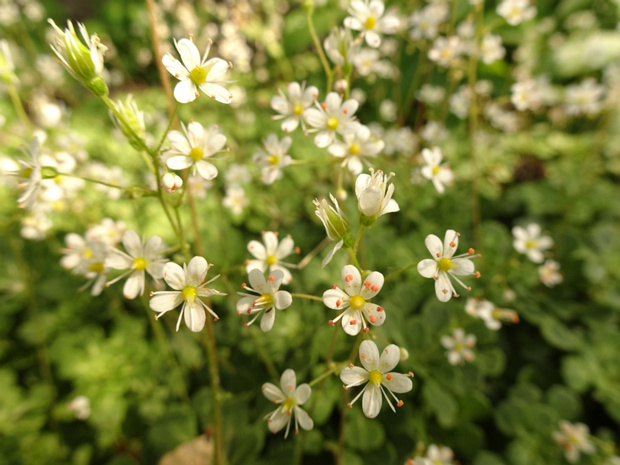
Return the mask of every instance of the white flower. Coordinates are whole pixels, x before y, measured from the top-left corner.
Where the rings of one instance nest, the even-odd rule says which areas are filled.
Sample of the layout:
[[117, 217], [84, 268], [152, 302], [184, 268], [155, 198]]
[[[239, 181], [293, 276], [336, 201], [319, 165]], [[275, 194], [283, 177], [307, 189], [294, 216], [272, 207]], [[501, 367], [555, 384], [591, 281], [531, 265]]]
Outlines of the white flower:
[[169, 132], [167, 137], [171, 144], [171, 147], [164, 156], [165, 162], [169, 169], [180, 170], [192, 167], [192, 174], [197, 173], [206, 180], [212, 180], [217, 176], [218, 172], [217, 168], [206, 159], [217, 153], [224, 151], [224, 146], [226, 143], [226, 137], [220, 133], [218, 127], [214, 125], [205, 130], [200, 123], [191, 121], [186, 128], [181, 122], [183, 132], [173, 130]]
[[335, 92], [330, 92], [327, 96], [325, 102], [320, 105], [316, 102], [316, 108], [309, 108], [302, 114], [308, 124], [313, 128], [310, 132], [314, 132], [319, 131], [315, 137], [314, 142], [317, 147], [322, 148], [329, 146], [336, 139], [336, 133], [343, 135], [355, 132], [359, 123], [354, 120], [354, 115], [358, 108], [359, 104], [353, 98], [342, 102], [342, 97]]
[[288, 435], [293, 414], [295, 417], [295, 433], [297, 434], [299, 430], [299, 426], [306, 430], [311, 430], [314, 424], [310, 416], [298, 405], [303, 405], [309, 398], [311, 394], [311, 389], [309, 385], [304, 383], [296, 387], [296, 376], [294, 370], [288, 369], [283, 372], [280, 381], [281, 389], [271, 383], [266, 383], [262, 386], [262, 390], [265, 397], [276, 404], [281, 404], [276, 410], [266, 416], [270, 431], [276, 433], [286, 426], [285, 439]]
[[438, 26], [447, 19], [449, 12], [449, 8], [447, 4], [439, 3], [434, 3], [414, 12], [409, 19], [411, 30], [410, 35], [413, 40], [426, 39], [434, 39], [438, 33]]
[[292, 158], [287, 153], [292, 143], [291, 137], [285, 137], [279, 140], [276, 134], [269, 134], [264, 141], [264, 149], [254, 154], [251, 160], [255, 163], [262, 169], [262, 173], [261, 180], [266, 184], [271, 184], [282, 177], [282, 171], [281, 169], [291, 164]]
[[248, 251], [255, 257], [255, 260], [246, 260], [246, 272], [248, 273], [253, 269], [258, 269], [264, 273], [268, 268], [271, 274], [276, 270], [280, 270], [283, 274], [282, 284], [289, 284], [292, 280], [292, 276], [287, 267], [296, 267], [296, 265], [282, 262], [281, 260], [291, 254], [295, 249], [293, 240], [290, 235], [286, 236], [283, 240], [279, 242], [277, 236], [277, 232], [266, 231], [262, 233], [264, 244], [255, 240], [250, 241], [247, 247]]
[[75, 397], [72, 401], [67, 404], [67, 409], [72, 412], [77, 419], [82, 420], [87, 420], [91, 414], [91, 410], [90, 401], [88, 397], [82, 395]]
[[352, 0], [348, 11], [351, 16], [345, 18], [344, 23], [345, 27], [355, 30], [360, 31], [369, 46], [375, 48], [379, 47], [381, 43], [381, 33], [386, 34], [395, 34], [399, 26], [399, 19], [395, 14], [394, 10], [390, 10], [385, 14], [385, 6], [382, 0]]
[[497, 7], [496, 12], [506, 20], [508, 24], [514, 26], [533, 18], [536, 15], [537, 11], [536, 7], [530, 5], [530, 0], [503, 0]]
[[163, 268], [163, 277], [166, 282], [174, 291], [162, 291], [152, 292], [149, 304], [151, 309], [158, 313], [156, 319], [160, 318], [164, 314], [182, 304], [182, 308], [177, 322], [176, 329], [178, 331], [183, 315], [186, 324], [191, 331], [198, 332], [204, 328], [206, 317], [205, 308], [217, 321], [219, 318], [216, 313], [203, 302], [199, 297], [210, 297], [214, 295], [226, 295], [214, 289], [210, 289], [206, 286], [219, 277], [219, 275], [204, 283], [207, 273], [210, 266], [203, 257], [195, 256], [187, 264], [183, 264], [183, 268], [177, 264], [172, 262], [166, 263]]
[[228, 168], [225, 174], [225, 179], [226, 183], [229, 187], [236, 186], [240, 186], [248, 183], [252, 180], [251, 175], [246, 165], [244, 164], [240, 164], [232, 163]]
[[341, 66], [352, 63], [353, 59], [358, 53], [360, 49], [360, 45], [358, 41], [353, 41], [350, 29], [337, 27], [332, 30], [324, 42], [324, 46], [325, 52], [333, 63], [338, 66]]
[[443, 446], [438, 446], [434, 444], [430, 444], [427, 450], [426, 457], [431, 461], [432, 465], [452, 465], [453, 463], [454, 455], [453, 451], [449, 447]]
[[305, 110], [309, 108], [316, 100], [318, 96], [318, 90], [316, 86], [305, 87], [306, 83], [291, 82], [287, 84], [287, 90], [288, 96], [287, 98], [279, 87], [278, 90], [279, 95], [272, 97], [270, 105], [272, 109], [281, 114], [272, 116], [272, 120], [284, 119], [281, 125], [281, 129], [286, 132], [294, 131], [300, 124], [305, 133], [305, 124], [302, 116]]
[[135, 231], [129, 229], [124, 235], [122, 240], [126, 253], [116, 249], [112, 249], [106, 259], [105, 264], [109, 268], [127, 271], [106, 284], [108, 286], [118, 281], [128, 275], [130, 275], [125, 284], [123, 290], [124, 297], [131, 300], [144, 293], [145, 283], [145, 270], [156, 282], [163, 277], [163, 266], [167, 259], [159, 256], [165, 251], [166, 247], [159, 236], [152, 236], [145, 243], [144, 238], [141, 239]]
[[502, 44], [502, 40], [500, 36], [488, 33], [484, 35], [480, 46], [481, 58], [484, 63], [488, 65], [505, 57], [506, 51]]
[[598, 113], [602, 110], [604, 102], [605, 87], [598, 84], [593, 78], [589, 78], [578, 84], [567, 86], [565, 96], [565, 106], [567, 114], [576, 116], [583, 115], [593, 115]]
[[248, 200], [242, 187], [235, 186], [231, 186], [226, 189], [226, 196], [223, 198], [222, 203], [223, 206], [232, 210], [233, 214], [240, 215], [247, 204]]
[[85, 276], [89, 280], [79, 290], [81, 291], [92, 285], [91, 295], [96, 296], [100, 294], [104, 288], [108, 270], [105, 264], [109, 249], [107, 244], [91, 239], [85, 239], [74, 233], [70, 233], [65, 238], [67, 247], [61, 251], [64, 255], [61, 260], [61, 265], [66, 269], [71, 269], [73, 273]]
[[359, 355], [362, 367], [350, 365], [341, 371], [340, 377], [346, 389], [356, 386], [365, 385], [361, 392], [348, 404], [349, 408], [363, 394], [362, 405], [364, 414], [369, 418], [374, 418], [380, 413], [383, 395], [391, 409], [396, 411], [386, 391], [394, 398], [398, 407], [402, 406], [404, 402], [396, 397], [393, 393], [405, 393], [413, 389], [411, 378], [413, 374], [406, 375], [390, 371], [398, 364], [400, 357], [400, 349], [394, 344], [388, 345], [380, 356], [376, 343], [370, 340], [365, 340], [360, 344]]
[[556, 443], [564, 448], [566, 459], [573, 464], [579, 460], [580, 452], [587, 454], [593, 454], [596, 450], [596, 446], [589, 440], [589, 430], [588, 426], [582, 423], [577, 423], [573, 424], [564, 420], [560, 422], [560, 431], [553, 432], [553, 437]]
[[441, 337], [441, 344], [447, 349], [446, 356], [448, 357], [449, 363], [453, 365], [462, 364], [466, 361], [469, 362], [474, 359], [474, 354], [471, 350], [474, 346], [476, 342], [476, 336], [471, 334], [466, 335], [462, 328], [457, 328], [453, 331], [452, 336], [445, 336]]
[[444, 185], [451, 185], [453, 181], [454, 176], [447, 163], [440, 164], [443, 157], [440, 147], [434, 147], [431, 149], [426, 148], [422, 150], [422, 156], [427, 164], [421, 168], [421, 174], [427, 179], [432, 180], [434, 186], [439, 193], [444, 193], [445, 190]]
[[228, 70], [231, 65], [221, 58], [215, 58], [207, 59], [212, 44], [210, 40], [202, 59], [191, 37], [189, 39], [173, 40], [181, 58], [183, 64], [168, 53], [163, 56], [162, 61], [168, 72], [181, 81], [174, 87], [174, 98], [181, 103], [188, 103], [193, 101], [199, 96], [198, 88], [208, 96], [219, 102], [229, 104], [232, 99], [232, 94], [221, 85], [229, 83], [220, 79]]
[[370, 168], [371, 175], [365, 174], [361, 174], [356, 178], [355, 191], [358, 201], [358, 208], [361, 213], [367, 217], [377, 218], [387, 213], [399, 211], [399, 207], [396, 201], [392, 197], [394, 190], [394, 185], [388, 183], [394, 173], [385, 176], [380, 169], [375, 173], [373, 168]]
[[513, 245], [517, 252], [526, 254], [529, 259], [535, 263], [542, 263], [544, 259], [543, 251], [553, 247], [553, 240], [547, 236], [541, 236], [541, 229], [539, 225], [534, 223], [528, 225], [524, 228], [519, 226], [514, 227], [512, 231], [514, 238]]
[[559, 271], [560, 267], [559, 263], [553, 260], [547, 260], [544, 264], [539, 267], [539, 274], [541, 281], [544, 285], [548, 287], [552, 287], [563, 282], [563, 274]]
[[166, 193], [170, 193], [174, 192], [181, 187], [182, 187], [183, 183], [182, 179], [177, 174], [168, 172], [164, 174], [161, 178], [160, 183], [163, 189]]
[[258, 295], [243, 293], [237, 293], [243, 297], [237, 302], [236, 308], [238, 315], [244, 313], [249, 315], [256, 314], [254, 318], [245, 324], [246, 327], [250, 325], [262, 314], [260, 325], [261, 330], [264, 332], [271, 330], [275, 321], [276, 310], [282, 310], [288, 308], [292, 303], [292, 297], [290, 293], [279, 289], [283, 281], [284, 275], [281, 270], [274, 270], [266, 280], [261, 269], [253, 269], [247, 274], [252, 288], [243, 283], [242, 288]]
[[491, 330], [497, 330], [501, 328], [503, 322], [519, 323], [519, 316], [512, 310], [499, 308], [493, 303], [485, 299], [477, 298], [468, 298], [465, 307], [466, 312], [475, 318], [479, 318], [483, 320], [487, 328]]
[[41, 168], [41, 164], [39, 158], [39, 139], [35, 136], [28, 150], [20, 146], [20, 148], [25, 156], [23, 159], [17, 159], [21, 166], [17, 173], [20, 180], [18, 187], [26, 189], [18, 199], [18, 206], [21, 208], [32, 208], [36, 202], [38, 193], [42, 185], [43, 180]]
[[15, 68], [13, 60], [11, 51], [7, 39], [0, 39], [0, 79], [9, 84], [16, 82], [17, 78], [15, 74]]
[[351, 236], [349, 223], [339, 206], [338, 202], [334, 196], [330, 194], [330, 199], [336, 208], [329, 205], [326, 199], [316, 199], [312, 201], [316, 207], [315, 215], [321, 220], [325, 228], [327, 236], [333, 241], [337, 241], [331, 252], [326, 256], [322, 262], [322, 267], [325, 267], [331, 260], [333, 256], [344, 244], [347, 240], [347, 246], [353, 246], [353, 240]]
[[341, 275], [344, 292], [335, 283], [333, 288], [323, 292], [323, 301], [326, 306], [337, 311], [343, 311], [335, 319], [328, 322], [332, 325], [340, 320], [344, 331], [350, 335], [357, 335], [361, 330], [368, 331], [366, 321], [375, 326], [379, 326], [384, 323], [386, 316], [384, 308], [368, 301], [376, 296], [383, 286], [384, 276], [379, 272], [373, 271], [363, 281], [358, 269], [352, 265], [345, 265], [341, 271]]
[[344, 141], [336, 140], [328, 148], [329, 153], [335, 157], [344, 159], [341, 166], [346, 166], [353, 176], [361, 173], [363, 168], [363, 162], [366, 163], [365, 157], [375, 157], [382, 150], [385, 145], [383, 141], [379, 139], [371, 138], [371, 134], [369, 128], [363, 125], [359, 125], [356, 131], [343, 136]]
[[527, 79], [527, 80], [516, 82], [511, 87], [511, 101], [517, 110], [523, 111], [528, 109], [535, 110], [539, 108], [542, 102], [538, 84], [534, 79]]
[[87, 240], [100, 242], [104, 243], [110, 247], [113, 247], [120, 243], [126, 230], [124, 221], [118, 221], [116, 222], [110, 218], [103, 218], [101, 223], [92, 227], [86, 232], [85, 236]]
[[458, 283], [469, 291], [471, 288], [465, 285], [457, 276], [475, 275], [479, 277], [480, 273], [475, 271], [472, 259], [475, 255], [474, 249], [469, 249], [468, 253], [457, 256], [453, 256], [458, 246], [458, 238], [459, 234], [453, 230], [446, 230], [443, 245], [441, 240], [436, 236], [431, 234], [426, 237], [425, 244], [434, 259], [425, 259], [419, 262], [417, 266], [418, 271], [423, 277], [435, 279], [435, 289], [437, 298], [442, 302], [446, 302], [450, 300], [452, 296], [459, 297], [451, 281], [450, 276], [458, 282]]
[[462, 51], [462, 46], [461, 39], [457, 36], [445, 37], [441, 36], [436, 39], [428, 53], [428, 57], [439, 65], [445, 67], [449, 67]]

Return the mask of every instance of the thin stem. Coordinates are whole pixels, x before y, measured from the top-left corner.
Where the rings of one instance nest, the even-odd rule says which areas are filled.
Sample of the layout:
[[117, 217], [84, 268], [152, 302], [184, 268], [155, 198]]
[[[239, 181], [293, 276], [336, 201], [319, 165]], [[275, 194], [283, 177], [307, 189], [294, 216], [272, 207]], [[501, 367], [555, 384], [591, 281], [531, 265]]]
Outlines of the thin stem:
[[216, 343], [215, 340], [214, 323], [212, 319], [207, 317], [206, 322], [205, 345], [207, 353], [212, 395], [213, 411], [213, 441], [214, 445], [213, 452], [213, 461], [214, 465], [222, 465], [226, 463], [224, 455], [223, 441], [222, 416], [221, 405], [220, 382]]
[[360, 224], [360, 227], [357, 234], [353, 247], [353, 253], [357, 255], [358, 248], [363, 235], [363, 233], [366, 227], [364, 224]]
[[57, 175], [60, 176], [65, 176], [84, 180], [85, 181], [102, 185], [107, 187], [119, 189], [123, 190], [125, 189], [124, 187], [112, 184], [102, 181], [90, 178], [88, 178], [78, 175], [68, 173], [58, 172]]
[[[146, 145], [143, 139], [138, 135], [133, 130], [130, 124], [124, 124], [125, 128], [129, 131], [135, 142], [139, 143], [141, 149], [143, 150], [153, 157], [153, 154]], [[126, 120], [122, 114], [118, 112], [114, 104], [107, 95], [103, 95], [101, 99], [117, 118], [121, 121], [125, 122]]]
[[18, 116], [27, 127], [31, 127], [32, 126], [31, 122], [26, 113], [16, 88], [14, 85], [9, 85], [8, 88], [9, 95], [11, 99], [14, 108]]
[[156, 148], [153, 152], [154, 154], [159, 155], [160, 150], [166, 138], [174, 123], [176, 114], [178, 110], [179, 104], [178, 102], [174, 104], [170, 113], [170, 116], [168, 124]]
[[247, 328], [251, 339], [254, 346], [256, 350], [257, 354], [264, 364], [270, 376], [274, 379], [279, 379], [280, 375], [275, 367], [275, 366], [266, 352], [252, 328]]
[[389, 274], [385, 276], [384, 280], [386, 281], [412, 268], [417, 266], [417, 262], [404, 267]]
[[190, 213], [192, 225], [194, 232], [194, 244], [196, 252], [200, 256], [204, 256], [204, 249], [200, 230], [200, 226], [193, 194], [191, 188], [186, 188], [185, 190], [187, 197], [188, 202], [190, 209]]
[[151, 36], [153, 41], [154, 58], [157, 65], [161, 83], [167, 97], [169, 109], [169, 113], [172, 117], [175, 111], [175, 102], [173, 97], [172, 88], [168, 76], [167, 71], [163, 65], [161, 50], [159, 44], [159, 37], [157, 31], [157, 23], [155, 13], [155, 6], [153, 0], [146, 0], [148, 12]]
[[316, 247], [301, 260], [297, 266], [297, 269], [301, 269], [305, 267], [331, 240], [329, 237], [325, 237]]
[[315, 46], [326, 75], [327, 79], [327, 93], [329, 93], [332, 88], [333, 84], [333, 71], [330, 67], [317, 34], [313, 24], [312, 13], [306, 11], [306, 15], [308, 23], [309, 31]]
[[291, 293], [292, 297], [303, 298], [307, 299], [312, 300], [323, 302], [323, 299], [319, 297], [307, 294], [297, 293]]
[[361, 271], [361, 268], [358, 261], [355, 253], [352, 248], [346, 247], [348, 248], [346, 248], [349, 253], [351, 261], [351, 263], [355, 266]]
[[334, 363], [331, 368], [330, 368], [326, 371], [310, 382], [307, 384], [311, 387], [325, 379], [329, 376], [333, 374], [344, 366], [346, 366], [346, 364], [342, 364]]

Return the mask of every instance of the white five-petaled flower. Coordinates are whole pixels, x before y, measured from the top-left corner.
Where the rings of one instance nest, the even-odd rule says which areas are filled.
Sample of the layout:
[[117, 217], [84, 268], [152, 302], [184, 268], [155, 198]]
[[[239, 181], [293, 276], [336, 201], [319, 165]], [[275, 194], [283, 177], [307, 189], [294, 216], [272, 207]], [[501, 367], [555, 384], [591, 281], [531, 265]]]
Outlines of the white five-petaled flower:
[[252, 159], [262, 170], [261, 180], [266, 184], [271, 184], [282, 177], [282, 168], [291, 164], [292, 158], [287, 152], [292, 144], [292, 139], [288, 136], [279, 140], [276, 134], [269, 134], [264, 141], [264, 148], [253, 155]]
[[224, 296], [225, 294], [213, 289], [208, 288], [207, 285], [219, 277], [219, 275], [204, 283], [210, 265], [203, 257], [195, 256], [182, 268], [178, 264], [171, 262], [166, 263], [163, 268], [163, 277], [166, 282], [174, 291], [159, 291], [150, 293], [152, 297], [149, 303], [151, 309], [158, 313], [156, 320], [164, 314], [182, 304], [182, 308], [177, 322], [176, 329], [178, 331], [183, 315], [186, 324], [191, 331], [198, 332], [204, 328], [206, 317], [205, 308], [217, 321], [219, 318], [216, 313], [202, 301], [199, 297], [210, 297], [214, 295]]
[[276, 404], [280, 404], [278, 408], [266, 416], [270, 431], [276, 433], [283, 429], [286, 424], [285, 439], [288, 435], [293, 414], [295, 417], [295, 433], [297, 434], [299, 430], [299, 426], [306, 430], [311, 430], [314, 424], [310, 416], [298, 405], [303, 405], [309, 398], [311, 394], [311, 387], [306, 383], [296, 386], [296, 376], [294, 370], [288, 369], [283, 372], [280, 381], [281, 389], [271, 383], [266, 383], [262, 386], [262, 390], [265, 397]]
[[556, 443], [564, 448], [566, 457], [569, 462], [574, 463], [578, 461], [581, 451], [585, 454], [593, 454], [596, 450], [596, 446], [589, 440], [589, 430], [588, 426], [582, 423], [577, 423], [573, 424], [564, 420], [560, 422], [560, 431], [553, 432], [553, 437]]
[[221, 79], [231, 66], [230, 63], [220, 58], [207, 59], [212, 42], [210, 41], [202, 58], [190, 35], [190, 39], [173, 40], [181, 58], [182, 63], [168, 53], [163, 56], [162, 61], [168, 72], [181, 81], [174, 87], [174, 98], [181, 103], [188, 103], [194, 101], [199, 95], [198, 88], [208, 96], [219, 102], [229, 104], [232, 99], [232, 94], [221, 85], [230, 83]]
[[296, 267], [296, 265], [283, 262], [281, 260], [291, 254], [295, 249], [294, 242], [290, 235], [286, 236], [282, 241], [278, 241], [277, 232], [266, 231], [262, 233], [264, 245], [260, 242], [255, 240], [250, 241], [247, 247], [248, 250], [256, 259], [245, 261], [247, 274], [253, 269], [258, 269], [264, 273], [268, 268], [271, 273], [279, 269], [283, 274], [282, 284], [289, 284], [292, 280], [292, 276], [287, 267]]
[[61, 260], [61, 265], [66, 269], [70, 269], [76, 274], [85, 276], [89, 280], [79, 290], [81, 291], [92, 285], [91, 295], [96, 296], [100, 294], [104, 288], [108, 270], [105, 263], [109, 248], [106, 243], [94, 239], [84, 238], [74, 233], [70, 233], [65, 238], [67, 247], [61, 251], [64, 255]]
[[305, 126], [303, 116], [304, 111], [312, 105], [318, 96], [318, 90], [316, 86], [310, 86], [306, 88], [306, 83], [291, 82], [287, 84], [287, 89], [288, 97], [284, 95], [282, 90], [278, 88], [279, 95], [272, 97], [270, 104], [271, 108], [280, 114], [270, 117], [274, 120], [283, 119], [281, 129], [286, 132], [293, 132], [300, 124], [305, 133]]
[[290, 293], [279, 289], [282, 283], [284, 275], [281, 270], [274, 270], [266, 280], [261, 269], [253, 269], [247, 274], [252, 288], [243, 283], [242, 289], [253, 292], [255, 294], [241, 293], [237, 293], [243, 297], [237, 302], [236, 308], [239, 315], [244, 313], [249, 315], [256, 314], [254, 318], [245, 324], [246, 327], [250, 325], [262, 314], [260, 325], [261, 330], [264, 332], [271, 330], [275, 321], [276, 310], [282, 310], [288, 308], [292, 303], [292, 297]]
[[447, 163], [441, 164], [443, 153], [439, 147], [433, 147], [432, 149], [424, 148], [421, 154], [427, 164], [421, 168], [421, 174], [427, 179], [432, 180], [434, 186], [439, 193], [444, 193], [445, 189], [444, 185], [451, 185], [453, 181], [454, 176]]
[[31, 208], [35, 205], [39, 191], [40, 191], [43, 181], [41, 165], [39, 158], [39, 139], [34, 137], [32, 143], [28, 149], [21, 147], [20, 148], [25, 156], [23, 159], [17, 159], [22, 168], [16, 173], [20, 180], [18, 187], [26, 189], [18, 199], [18, 206], [21, 208]]
[[392, 197], [394, 190], [394, 184], [387, 184], [394, 174], [385, 175], [381, 170], [375, 171], [370, 167], [371, 175], [365, 174], [361, 174], [356, 178], [355, 191], [358, 202], [358, 208], [361, 213], [367, 217], [377, 218], [387, 213], [399, 211], [399, 207], [397, 202]]
[[349, 405], [349, 408], [363, 394], [362, 405], [364, 414], [369, 418], [374, 418], [379, 414], [384, 396], [391, 409], [396, 411], [387, 393], [388, 391], [399, 407], [403, 405], [403, 401], [397, 398], [393, 393], [405, 393], [411, 390], [413, 386], [410, 377], [414, 377], [411, 372], [407, 375], [390, 371], [399, 363], [400, 353], [399, 347], [393, 344], [386, 346], [381, 356], [375, 343], [370, 340], [365, 340], [360, 344], [359, 355], [362, 367], [350, 365], [341, 371], [340, 377], [346, 389], [364, 384], [365, 386]]
[[536, 15], [537, 11], [536, 7], [530, 5], [530, 0], [504, 0], [496, 7], [496, 12], [506, 20], [508, 24], [514, 26], [533, 18]]
[[322, 221], [328, 236], [332, 241], [337, 241], [334, 247], [322, 261], [322, 267], [324, 267], [330, 262], [334, 255], [343, 245], [346, 239], [353, 245], [353, 240], [351, 236], [349, 223], [339, 206], [338, 202], [334, 196], [330, 194], [330, 199], [336, 208], [332, 207], [325, 198], [320, 200], [316, 199], [312, 201], [316, 207], [315, 215]]
[[347, 28], [359, 31], [364, 35], [366, 43], [371, 47], [376, 48], [380, 46], [381, 42], [381, 33], [386, 34], [392, 34], [396, 32], [399, 26], [399, 19], [395, 14], [395, 10], [393, 9], [385, 13], [385, 6], [382, 0], [352, 0], [348, 11], [351, 16], [345, 18], [344, 24]]
[[375, 327], [383, 324], [386, 317], [384, 308], [368, 301], [376, 296], [383, 286], [384, 276], [379, 272], [373, 270], [363, 281], [358, 269], [352, 265], [345, 265], [341, 272], [343, 291], [334, 283], [333, 288], [323, 292], [323, 301], [326, 306], [337, 311], [343, 311], [335, 319], [328, 322], [332, 325], [341, 320], [344, 331], [350, 335], [357, 335], [361, 330], [368, 331], [366, 320]]
[[513, 245], [516, 251], [527, 255], [530, 260], [535, 263], [542, 263], [544, 259], [543, 251], [547, 250], [553, 246], [553, 240], [548, 236], [541, 236], [541, 226], [535, 223], [531, 223], [524, 228], [516, 225], [512, 230], [514, 238]]
[[201, 124], [192, 120], [186, 127], [181, 123], [183, 132], [175, 130], [170, 131], [167, 137], [171, 144], [171, 148], [164, 155], [165, 162], [169, 169], [180, 170], [192, 167], [192, 173], [197, 173], [206, 180], [212, 180], [217, 176], [218, 172], [217, 168], [206, 159], [217, 153], [224, 151], [224, 146], [226, 143], [226, 137], [220, 133], [218, 127], [215, 125], [205, 130]]
[[461, 54], [463, 47], [461, 40], [458, 36], [452, 36], [448, 37], [440, 36], [434, 42], [432, 47], [428, 53], [428, 57], [439, 65], [445, 67], [451, 66], [455, 59]]
[[343, 135], [353, 133], [357, 130], [359, 123], [355, 120], [354, 115], [357, 110], [359, 105], [355, 99], [349, 99], [342, 103], [342, 97], [335, 92], [330, 92], [322, 104], [315, 102], [317, 108], [309, 108], [302, 114], [306, 121], [313, 129], [308, 132], [318, 132], [314, 139], [315, 145], [320, 148], [324, 148], [333, 143], [336, 138], [336, 134]]
[[446, 335], [441, 337], [441, 345], [448, 350], [446, 353], [449, 363], [453, 365], [461, 364], [466, 361], [469, 362], [474, 359], [474, 354], [471, 349], [473, 348], [476, 342], [476, 336], [468, 333], [467, 336], [462, 328], [456, 328], [453, 332], [451, 337]]
[[479, 298], [468, 298], [465, 307], [466, 312], [475, 318], [479, 318], [483, 320], [487, 328], [493, 330], [497, 330], [502, 327], [502, 322], [519, 323], [519, 318], [515, 311], [508, 309], [498, 307], [493, 303], [485, 299]]
[[375, 157], [386, 146], [382, 140], [371, 137], [371, 133], [369, 128], [360, 124], [355, 132], [347, 134], [343, 136], [344, 141], [336, 140], [328, 147], [328, 152], [335, 157], [344, 159], [341, 166], [346, 166], [353, 176], [361, 173], [363, 169], [363, 162], [367, 164], [366, 157]]
[[163, 277], [163, 266], [167, 259], [160, 256], [166, 248], [159, 236], [152, 236], [145, 242], [143, 237], [142, 240], [134, 230], [128, 230], [124, 235], [122, 241], [127, 253], [121, 251], [113, 248], [106, 259], [105, 265], [110, 268], [127, 271], [111, 281], [107, 283], [108, 286], [118, 281], [124, 277], [130, 275], [124, 285], [123, 292], [125, 298], [132, 299], [143, 294], [145, 286], [145, 270], [156, 282]]
[[563, 276], [560, 271], [560, 264], [553, 260], [547, 260], [544, 264], [539, 267], [539, 274], [541, 281], [544, 285], [548, 287], [552, 287], [563, 282]]
[[441, 240], [436, 236], [432, 234], [426, 236], [425, 243], [433, 259], [425, 259], [419, 262], [417, 266], [418, 271], [424, 278], [433, 278], [435, 281], [435, 289], [437, 298], [442, 302], [446, 302], [450, 300], [452, 296], [459, 297], [451, 281], [450, 276], [454, 279], [462, 286], [468, 290], [472, 289], [465, 285], [457, 276], [475, 275], [480, 278], [480, 273], [476, 272], [472, 259], [476, 256], [474, 249], [470, 248], [467, 253], [457, 256], [453, 256], [458, 246], [458, 238], [459, 234], [453, 230], [446, 230], [443, 245]]
[[333, 63], [338, 66], [342, 66], [348, 63], [352, 63], [354, 57], [356, 56], [360, 49], [359, 41], [354, 41], [352, 37], [350, 29], [337, 27], [332, 30], [324, 42], [324, 46], [325, 52]]

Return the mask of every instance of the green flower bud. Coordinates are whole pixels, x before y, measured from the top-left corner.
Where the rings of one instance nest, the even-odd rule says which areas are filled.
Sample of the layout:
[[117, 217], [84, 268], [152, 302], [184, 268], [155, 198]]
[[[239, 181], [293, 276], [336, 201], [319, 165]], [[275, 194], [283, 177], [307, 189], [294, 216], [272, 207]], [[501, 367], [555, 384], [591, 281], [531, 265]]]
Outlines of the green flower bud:
[[144, 146], [145, 126], [143, 112], [139, 110], [131, 95], [128, 95], [126, 102], [118, 101], [113, 103], [115, 113], [110, 110], [110, 115], [112, 120], [117, 127], [127, 138], [132, 146], [140, 151]]
[[315, 212], [325, 227], [328, 237], [332, 240], [339, 241], [347, 238], [351, 239], [350, 229], [350, 225], [340, 208], [338, 203], [334, 196], [330, 194], [330, 197], [336, 208], [329, 205], [326, 199], [321, 199], [321, 201], [315, 199], [313, 202], [317, 208]]

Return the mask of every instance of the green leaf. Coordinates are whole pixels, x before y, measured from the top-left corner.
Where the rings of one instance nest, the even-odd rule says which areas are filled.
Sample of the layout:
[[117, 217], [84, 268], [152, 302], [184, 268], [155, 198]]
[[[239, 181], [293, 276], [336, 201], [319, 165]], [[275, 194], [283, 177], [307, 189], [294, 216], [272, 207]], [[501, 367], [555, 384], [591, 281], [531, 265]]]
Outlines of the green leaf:
[[543, 335], [550, 344], [562, 350], [578, 350], [583, 344], [583, 339], [576, 333], [568, 328], [559, 321], [557, 319], [549, 317], [544, 319], [540, 327]]
[[374, 419], [366, 418], [363, 414], [361, 408], [350, 410], [350, 415], [348, 416], [347, 427], [345, 431], [345, 440], [348, 446], [352, 448], [364, 451], [370, 450], [379, 447], [385, 441], [385, 432], [382, 424]]
[[431, 410], [436, 413], [438, 421], [442, 426], [447, 427], [454, 425], [458, 411], [458, 406], [456, 401], [451, 393], [441, 387], [439, 384], [432, 380], [427, 380], [423, 388], [423, 395]]
[[568, 356], [563, 359], [561, 367], [562, 374], [567, 384], [576, 391], [580, 393], [584, 392], [593, 383], [594, 373], [593, 369], [584, 359], [579, 356]]
[[569, 421], [572, 421], [578, 418], [581, 414], [581, 404], [579, 398], [570, 388], [560, 385], [553, 385], [547, 393], [547, 398], [550, 405], [559, 413], [561, 417]]

